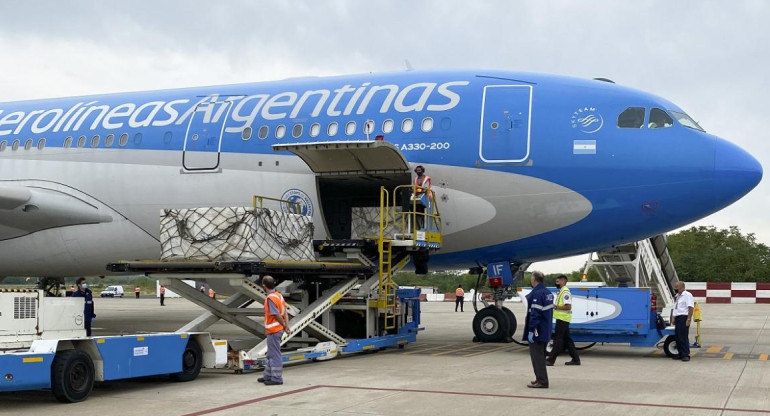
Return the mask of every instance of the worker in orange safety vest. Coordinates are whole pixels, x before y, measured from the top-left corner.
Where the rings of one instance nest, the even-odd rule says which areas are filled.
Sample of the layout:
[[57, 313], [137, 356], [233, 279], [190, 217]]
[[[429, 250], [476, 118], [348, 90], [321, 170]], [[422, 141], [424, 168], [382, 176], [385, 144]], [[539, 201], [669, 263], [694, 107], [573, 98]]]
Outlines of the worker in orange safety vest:
[[458, 287], [456, 290], [456, 298], [455, 311], [456, 313], [459, 305], [460, 308], [460, 312], [464, 312], [463, 308], [464, 298], [464, 291], [462, 287], [462, 285], [458, 285]]
[[288, 315], [286, 309], [286, 303], [283, 297], [279, 292], [275, 291], [275, 279], [271, 276], [267, 275], [262, 278], [262, 285], [267, 294], [264, 304], [264, 319], [267, 348], [267, 359], [264, 370], [263, 376], [257, 380], [267, 385], [279, 385], [283, 384], [282, 371], [282, 366], [281, 343], [284, 333], [290, 334]]

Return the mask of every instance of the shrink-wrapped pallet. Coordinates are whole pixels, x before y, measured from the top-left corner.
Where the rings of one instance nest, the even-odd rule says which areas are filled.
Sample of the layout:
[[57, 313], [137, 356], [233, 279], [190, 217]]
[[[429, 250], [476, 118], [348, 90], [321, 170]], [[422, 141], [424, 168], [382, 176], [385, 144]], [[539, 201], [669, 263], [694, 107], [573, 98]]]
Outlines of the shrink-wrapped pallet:
[[314, 261], [314, 253], [312, 245], [313, 233], [312, 217], [286, 213], [263, 208], [229, 207], [216, 208], [168, 209], [161, 211], [160, 239], [162, 252], [161, 259], [180, 259], [222, 261], [260, 261], [269, 259], [280, 260]]
[[[377, 238], [379, 236], [380, 220], [380, 207], [352, 207], [351, 212], [351, 239]], [[387, 225], [385, 228], [385, 238], [392, 238], [398, 231], [401, 227], [394, 223], [394, 219], [392, 215], [387, 220]], [[400, 215], [396, 215], [396, 221], [400, 222], [405, 221]]]

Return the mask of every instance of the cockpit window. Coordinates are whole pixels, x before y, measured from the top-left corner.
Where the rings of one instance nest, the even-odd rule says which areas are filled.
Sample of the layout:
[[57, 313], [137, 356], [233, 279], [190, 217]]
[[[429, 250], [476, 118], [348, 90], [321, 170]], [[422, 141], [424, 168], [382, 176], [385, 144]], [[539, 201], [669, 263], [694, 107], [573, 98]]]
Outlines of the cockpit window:
[[630, 107], [625, 110], [619, 115], [617, 124], [619, 128], [640, 128], [643, 126], [645, 117], [645, 107]]
[[680, 124], [686, 127], [694, 129], [701, 131], [705, 131], [701, 126], [686, 114], [681, 112], [671, 111], [671, 112]]
[[648, 126], [651, 129], [673, 127], [673, 120], [664, 110], [657, 108], [652, 108], [650, 111]]

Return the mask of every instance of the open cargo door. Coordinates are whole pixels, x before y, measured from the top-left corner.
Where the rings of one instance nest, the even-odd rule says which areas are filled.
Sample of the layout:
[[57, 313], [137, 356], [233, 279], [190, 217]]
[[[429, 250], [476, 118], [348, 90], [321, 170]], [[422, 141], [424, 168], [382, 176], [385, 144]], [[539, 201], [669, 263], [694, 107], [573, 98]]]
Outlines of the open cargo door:
[[351, 226], [354, 208], [364, 208], [356, 213], [375, 213], [379, 216], [380, 194], [380, 187], [385, 186], [391, 193], [396, 186], [409, 184], [411, 180], [410, 169], [405, 157], [393, 144], [383, 141], [333, 141], [331, 142], [282, 144], [273, 145], [274, 151], [289, 151], [301, 158], [317, 176], [317, 185], [322, 213], [329, 238], [334, 239], [349, 239], [361, 234], [354, 231]]

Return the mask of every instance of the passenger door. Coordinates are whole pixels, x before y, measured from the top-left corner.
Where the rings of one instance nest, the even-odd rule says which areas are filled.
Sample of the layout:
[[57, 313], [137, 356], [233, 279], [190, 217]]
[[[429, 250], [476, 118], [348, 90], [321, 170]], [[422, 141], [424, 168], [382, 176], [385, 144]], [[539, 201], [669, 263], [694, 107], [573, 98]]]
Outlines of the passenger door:
[[530, 136], [532, 101], [532, 85], [490, 85], [485, 87], [482, 102], [482, 107], [479, 146], [479, 156], [484, 163], [520, 163], [525, 161], [529, 158], [530, 148]]
[[224, 125], [232, 105], [232, 101], [221, 101], [219, 102], [204, 102], [197, 105], [190, 119], [185, 137], [182, 162], [184, 170], [195, 171], [216, 170], [220, 164], [221, 141], [224, 130]]

